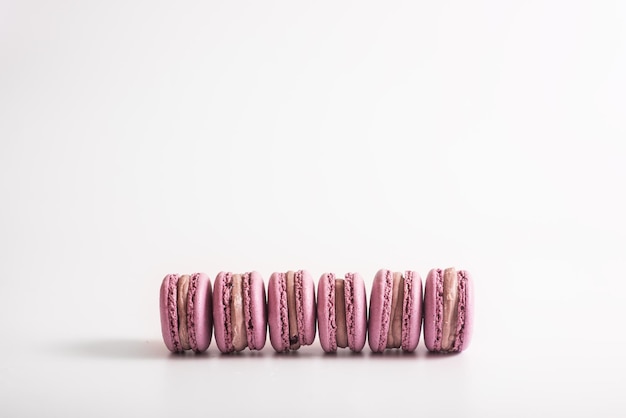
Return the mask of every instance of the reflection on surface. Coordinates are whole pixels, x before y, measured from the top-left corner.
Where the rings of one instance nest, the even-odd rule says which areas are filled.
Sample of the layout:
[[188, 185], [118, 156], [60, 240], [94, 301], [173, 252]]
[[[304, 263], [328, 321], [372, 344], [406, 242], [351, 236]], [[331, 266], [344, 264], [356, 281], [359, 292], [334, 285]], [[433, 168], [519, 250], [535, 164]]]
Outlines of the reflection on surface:
[[373, 353], [367, 347], [360, 353], [354, 353], [349, 350], [339, 350], [335, 353], [326, 353], [317, 345], [302, 347], [298, 350], [284, 353], [277, 353], [269, 345], [260, 351], [245, 350], [241, 352], [228, 354], [222, 354], [213, 343], [205, 353], [198, 354], [188, 351], [181, 353], [172, 353], [167, 350], [161, 341], [151, 340], [117, 338], [119, 339], [110, 339], [72, 340], [52, 345], [52, 352], [66, 356], [92, 358], [125, 359], [163, 359], [180, 360], [203, 359], [213, 357], [222, 361], [263, 359], [268, 358], [279, 360], [291, 360], [295, 361], [316, 358], [326, 361], [340, 360], [363, 361], [367, 359], [376, 360], [417, 362], [424, 361], [453, 359], [458, 356], [454, 354], [444, 354], [428, 352], [425, 347], [420, 346], [414, 353], [407, 353], [397, 349], [387, 350], [381, 353]]

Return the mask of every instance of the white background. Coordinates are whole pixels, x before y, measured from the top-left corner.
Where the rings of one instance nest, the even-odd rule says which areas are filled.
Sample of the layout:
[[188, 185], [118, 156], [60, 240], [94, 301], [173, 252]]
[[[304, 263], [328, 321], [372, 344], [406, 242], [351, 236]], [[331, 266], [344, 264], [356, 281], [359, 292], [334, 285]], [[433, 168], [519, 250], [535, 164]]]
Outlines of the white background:
[[[626, 84], [626, 4], [622, 2], [539, 1], [319, 2], [271, 1], [177, 3], [110, 1], [0, 1], [0, 416], [40, 416], [392, 416], [625, 416], [624, 312]], [[360, 271], [369, 287], [378, 268], [427, 270], [451, 265], [471, 271], [476, 281], [476, 323], [473, 343], [464, 354], [449, 357], [428, 355], [421, 341], [416, 355], [324, 355], [318, 342], [294, 355], [276, 356], [268, 343], [262, 353], [222, 356], [213, 343], [207, 356], [170, 356], [161, 341], [158, 307], [158, 288], [166, 272], [260, 271], [266, 280], [273, 271], [306, 268], [317, 278], [324, 272]]]

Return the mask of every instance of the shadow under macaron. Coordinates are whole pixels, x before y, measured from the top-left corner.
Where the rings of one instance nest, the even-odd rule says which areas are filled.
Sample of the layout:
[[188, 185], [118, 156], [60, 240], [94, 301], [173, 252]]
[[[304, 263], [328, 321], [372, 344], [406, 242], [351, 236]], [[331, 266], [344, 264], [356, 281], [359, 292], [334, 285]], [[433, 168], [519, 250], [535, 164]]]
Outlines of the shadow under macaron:
[[441, 360], [451, 359], [460, 353], [447, 353], [431, 352], [423, 345], [419, 345], [415, 351], [411, 352], [407, 352], [400, 349], [387, 349], [382, 352], [375, 352], [369, 351], [368, 356], [372, 359], [376, 360], [380, 359], [387, 360], [393, 359], [400, 360], [422, 361]]
[[225, 361], [239, 360], [260, 359], [267, 358], [271, 356], [272, 352], [265, 350], [250, 350], [246, 349], [241, 351], [236, 352], [224, 353], [217, 351], [216, 356], [220, 361], [224, 360]]
[[451, 353], [436, 352], [426, 351], [426, 352], [423, 357], [427, 360], [444, 360], [453, 358], [459, 355], [461, 353], [459, 352], [449, 352]]
[[410, 360], [414, 361], [418, 359], [419, 355], [415, 352], [407, 352], [400, 349], [388, 349], [382, 352], [374, 352], [370, 351], [368, 356], [370, 359], [377, 360], [381, 359], [386, 360]]
[[337, 350], [336, 352], [331, 352], [327, 353], [322, 350], [321, 356], [325, 360], [351, 360], [353, 359], [358, 360], [363, 360], [366, 356], [366, 351], [355, 352], [351, 350], [346, 348], [342, 348]]

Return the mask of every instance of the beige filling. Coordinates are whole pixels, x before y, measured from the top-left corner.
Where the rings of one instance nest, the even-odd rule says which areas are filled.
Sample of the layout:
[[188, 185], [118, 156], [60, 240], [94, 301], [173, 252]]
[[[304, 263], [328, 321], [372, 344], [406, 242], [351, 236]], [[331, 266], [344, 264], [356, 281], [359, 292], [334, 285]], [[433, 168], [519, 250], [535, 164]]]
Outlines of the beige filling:
[[448, 268], [444, 271], [443, 286], [443, 313], [442, 350], [447, 351], [453, 347], [456, 335], [456, 329], [458, 317], [458, 282], [457, 273], [454, 268]]
[[336, 279], [335, 282], [335, 310], [336, 332], [336, 338], [337, 346], [344, 348], [348, 346], [348, 339], [346, 319], [346, 309], [344, 280]]
[[189, 350], [190, 348], [187, 326], [187, 299], [190, 277], [189, 275], [182, 275], [179, 279], [177, 286], [177, 309], [178, 313], [179, 335], [181, 345], [184, 350]]
[[295, 273], [289, 270], [286, 274], [288, 314], [290, 349], [294, 350], [299, 348], [300, 346], [297, 321], [296, 298], [295, 285]]
[[387, 338], [387, 348], [397, 348], [401, 347], [402, 341], [402, 316], [404, 296], [404, 279], [399, 271], [393, 274], [393, 280], [392, 301], [390, 315], [390, 323]]
[[242, 276], [238, 274], [232, 275], [231, 306], [231, 315], [232, 341], [233, 347], [235, 351], [240, 351], [247, 347], [247, 337], [245, 323], [243, 304], [243, 297]]

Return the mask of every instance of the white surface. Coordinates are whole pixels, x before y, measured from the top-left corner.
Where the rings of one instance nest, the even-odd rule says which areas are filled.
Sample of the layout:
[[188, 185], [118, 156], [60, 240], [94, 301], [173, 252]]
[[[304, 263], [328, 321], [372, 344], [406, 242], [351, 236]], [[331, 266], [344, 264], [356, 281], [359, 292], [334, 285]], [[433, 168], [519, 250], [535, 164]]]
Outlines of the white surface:
[[[626, 7], [623, 2], [459, 2], [201, 2], [197, 4], [141, 2], [0, 2], [0, 295], [0, 416], [329, 416], [354, 412], [351, 416], [625, 416], [623, 334], [625, 223]], [[369, 285], [378, 268], [427, 270], [452, 265], [469, 269], [476, 279], [476, 323], [473, 344], [467, 352], [453, 357], [427, 356], [422, 341], [416, 356], [323, 355], [318, 343], [293, 356], [275, 356], [269, 345], [259, 355], [220, 356], [213, 344], [207, 357], [169, 357], [161, 341], [158, 311], [158, 287], [167, 272], [259, 270], [267, 280], [272, 271], [306, 268], [317, 277], [324, 271], [360, 271]]]

